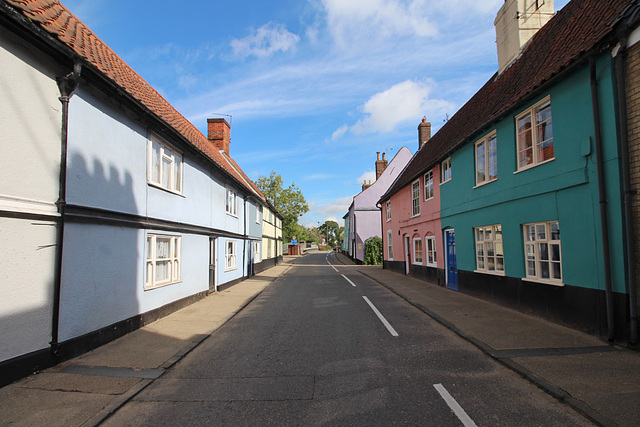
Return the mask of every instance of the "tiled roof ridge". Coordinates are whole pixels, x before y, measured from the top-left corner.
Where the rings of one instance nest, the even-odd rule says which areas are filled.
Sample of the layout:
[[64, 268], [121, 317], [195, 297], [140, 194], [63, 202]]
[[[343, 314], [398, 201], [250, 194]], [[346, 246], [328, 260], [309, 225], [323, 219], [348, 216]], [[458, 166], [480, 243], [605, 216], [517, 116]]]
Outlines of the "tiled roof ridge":
[[[28, 18], [55, 37], [103, 75], [164, 122], [173, 128], [202, 153], [241, 184], [245, 181], [244, 173], [240, 173], [226, 162], [219, 152], [197, 128], [174, 108], [168, 101], [125, 62], [79, 19], [57, 0], [2, 0], [17, 9]], [[255, 184], [245, 187], [263, 200], [265, 195], [256, 190]]]
[[448, 121], [414, 156], [398, 179], [383, 196], [381, 200], [385, 200], [458, 147], [479, 132], [493, 121], [505, 114], [537, 90], [544, 84], [592, 49], [609, 34], [613, 31], [611, 24], [633, 0], [572, 0], [535, 34], [517, 59], [501, 74], [495, 73]]

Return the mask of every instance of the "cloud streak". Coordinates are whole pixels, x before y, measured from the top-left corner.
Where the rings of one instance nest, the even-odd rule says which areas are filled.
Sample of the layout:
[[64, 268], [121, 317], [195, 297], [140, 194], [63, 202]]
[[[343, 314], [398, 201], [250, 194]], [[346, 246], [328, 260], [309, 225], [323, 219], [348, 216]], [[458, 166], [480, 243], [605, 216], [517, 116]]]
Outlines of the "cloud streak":
[[290, 32], [282, 24], [268, 23], [253, 31], [250, 35], [240, 39], [235, 39], [231, 41], [230, 45], [235, 56], [242, 59], [252, 56], [259, 58], [266, 58], [278, 52], [286, 52], [294, 49], [300, 40], [299, 36]]

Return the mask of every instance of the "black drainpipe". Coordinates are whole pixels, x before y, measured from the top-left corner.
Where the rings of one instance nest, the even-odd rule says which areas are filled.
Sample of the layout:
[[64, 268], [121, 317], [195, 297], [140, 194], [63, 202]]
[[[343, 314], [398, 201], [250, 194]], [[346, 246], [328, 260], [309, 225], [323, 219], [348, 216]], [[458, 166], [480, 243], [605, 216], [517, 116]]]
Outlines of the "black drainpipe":
[[624, 66], [624, 60], [626, 56], [627, 41], [625, 36], [620, 39], [620, 46], [615, 58], [615, 62], [619, 118], [619, 129], [621, 145], [621, 154], [623, 178], [624, 207], [625, 211], [625, 222], [627, 270], [627, 276], [629, 287], [630, 331], [629, 338], [631, 346], [637, 344], [638, 340], [637, 307], [637, 297], [635, 261], [635, 251], [633, 213], [632, 199], [635, 193], [632, 188], [630, 176], [629, 148], [626, 97], [626, 86]]
[[52, 329], [51, 352], [54, 357], [57, 357], [59, 352], [59, 323], [60, 301], [62, 274], [62, 264], [66, 202], [67, 153], [68, 127], [68, 116], [69, 100], [74, 90], [76, 89], [81, 71], [81, 63], [78, 62], [74, 64], [73, 71], [66, 76], [57, 78], [57, 82], [61, 95], [59, 99], [62, 105], [61, 142], [61, 149], [59, 183], [59, 197], [56, 203], [60, 217], [56, 235], [56, 251], [54, 281], [54, 288], [52, 318]]
[[608, 339], [611, 343], [614, 338], [614, 327], [613, 296], [611, 278], [609, 239], [607, 208], [605, 184], [604, 179], [604, 169], [600, 122], [600, 115], [595, 61], [592, 55], [589, 59], [592, 103], [593, 116], [594, 120], [595, 142], [599, 197], [601, 224], [601, 228], [604, 264], [605, 284], [606, 308], [608, 332]]

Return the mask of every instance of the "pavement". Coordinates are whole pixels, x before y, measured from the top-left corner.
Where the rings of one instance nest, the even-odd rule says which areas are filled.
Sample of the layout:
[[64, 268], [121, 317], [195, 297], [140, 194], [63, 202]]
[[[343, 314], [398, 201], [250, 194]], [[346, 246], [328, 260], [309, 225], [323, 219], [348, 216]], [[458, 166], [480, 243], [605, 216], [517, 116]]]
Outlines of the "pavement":
[[[355, 265], [348, 257], [337, 253], [338, 266], [343, 274], [362, 274], [384, 286], [476, 346], [489, 356], [506, 366], [559, 400], [580, 412], [596, 424], [606, 426], [640, 426], [640, 352], [609, 344], [602, 339], [429, 283], [374, 266]], [[285, 256], [282, 263], [225, 290], [218, 292], [92, 351], [34, 375], [0, 388], [0, 425], [25, 426], [97, 426], [206, 339], [252, 301], [270, 284], [289, 269], [297, 256]]]

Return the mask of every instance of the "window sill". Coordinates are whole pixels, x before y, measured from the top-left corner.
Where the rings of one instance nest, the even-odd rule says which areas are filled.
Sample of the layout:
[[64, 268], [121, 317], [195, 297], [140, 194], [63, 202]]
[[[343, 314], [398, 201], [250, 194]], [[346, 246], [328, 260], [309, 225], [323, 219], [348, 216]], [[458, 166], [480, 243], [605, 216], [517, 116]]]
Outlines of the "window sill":
[[144, 291], [148, 291], [153, 290], [172, 285], [180, 283], [182, 283], [181, 279], [177, 281], [172, 281], [164, 283], [158, 284], [156, 284], [152, 286], [146, 286], [145, 284]]
[[420, 213], [419, 213], [415, 215], [410, 216], [412, 217], [410, 218], [415, 218], [420, 216]]
[[530, 282], [532, 283], [548, 285], [560, 287], [564, 287], [565, 285], [563, 282], [553, 281], [541, 279], [529, 278], [522, 278], [522, 281]]
[[448, 180], [440, 182], [439, 184], [440, 186], [445, 184], [451, 181], [452, 178], [449, 178]]
[[431, 197], [427, 199], [425, 199], [425, 203], [426, 202], [430, 201], [434, 199], [433, 195], [432, 197]]
[[225, 268], [224, 272], [226, 272], [233, 271], [238, 269], [237, 265], [236, 267], [228, 268], [229, 269]]
[[472, 188], [474, 189], [485, 186], [486, 185], [494, 182], [498, 180], [498, 178], [494, 178], [494, 179], [487, 181], [486, 181], [482, 183], [477, 184]]
[[428, 267], [437, 268], [437, 263], [435, 264], [431, 264], [427, 263], [426, 266]]
[[484, 274], [497, 276], [506, 277], [506, 275], [505, 273], [500, 271], [496, 271], [480, 270], [476, 269], [475, 271], [474, 269], [474, 273]]
[[150, 186], [169, 193], [185, 198], [186, 197], [183, 193], [168, 189], [156, 183], [154, 183], [150, 181], [148, 181], [148, 185]]
[[227, 215], [235, 218], [238, 218], [238, 215], [237, 214], [229, 213], [231, 212], [226, 212]]
[[519, 169], [517, 171], [513, 172], [514, 175], [531, 169], [544, 164], [551, 162], [555, 160], [555, 156], [554, 158], [547, 160], [543, 162], [532, 164]]

